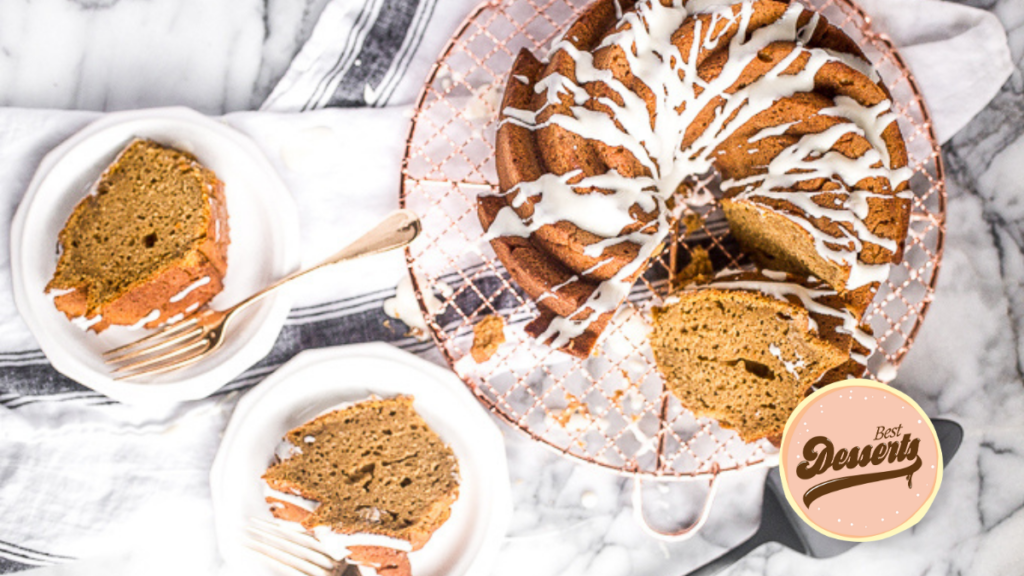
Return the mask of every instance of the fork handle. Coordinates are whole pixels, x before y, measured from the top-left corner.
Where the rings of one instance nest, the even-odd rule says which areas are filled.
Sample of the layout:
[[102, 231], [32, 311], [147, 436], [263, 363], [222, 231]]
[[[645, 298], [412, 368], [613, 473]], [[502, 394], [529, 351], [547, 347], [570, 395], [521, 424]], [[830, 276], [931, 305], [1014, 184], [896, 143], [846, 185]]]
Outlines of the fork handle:
[[408, 245], [418, 236], [421, 230], [421, 224], [416, 214], [409, 210], [403, 209], [392, 213], [368, 232], [317, 265], [295, 272], [277, 281], [266, 288], [252, 295], [225, 312], [229, 314], [239, 311], [255, 303], [285, 285], [316, 270], [335, 264], [361, 257], [385, 252]]

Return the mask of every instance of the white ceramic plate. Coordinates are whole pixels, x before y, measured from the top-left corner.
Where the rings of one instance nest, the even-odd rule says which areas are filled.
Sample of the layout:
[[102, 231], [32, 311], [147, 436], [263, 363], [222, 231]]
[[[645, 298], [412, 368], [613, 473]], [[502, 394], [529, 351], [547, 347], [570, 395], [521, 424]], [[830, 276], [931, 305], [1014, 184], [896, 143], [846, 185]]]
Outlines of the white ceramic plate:
[[423, 548], [409, 555], [415, 576], [451, 576], [488, 574], [506, 532], [511, 514], [511, 499], [504, 445], [499, 430], [454, 373], [385, 344], [366, 344], [307, 351], [299, 354], [241, 399], [225, 432], [211, 472], [212, 496], [219, 548], [225, 560], [238, 572], [252, 576], [275, 573], [257, 555], [243, 546], [244, 528], [249, 517], [272, 519], [263, 495], [262, 474], [273, 461], [274, 449], [289, 430], [342, 403], [367, 399], [371, 394], [390, 398], [399, 394], [414, 395], [414, 408], [440, 437], [454, 450], [460, 469], [460, 491], [448, 521], [439, 528]]
[[291, 305], [284, 293], [271, 296], [233, 323], [225, 345], [214, 354], [189, 368], [159, 376], [123, 382], [114, 381], [100, 357], [101, 352], [139, 338], [147, 333], [114, 326], [99, 335], [81, 330], [58, 311], [44, 289], [55, 269], [57, 236], [76, 204], [123, 147], [135, 137], [144, 137], [193, 153], [224, 182], [231, 236], [224, 290], [211, 302], [214, 308], [225, 308], [294, 270], [299, 264], [297, 209], [285, 185], [253, 142], [225, 124], [182, 107], [110, 114], [82, 130], [51, 151], [42, 161], [15, 216], [12, 226], [11, 247], [12, 276], [16, 305], [49, 361], [63, 374], [114, 399], [134, 404], [179, 402], [208, 396], [270, 352]]

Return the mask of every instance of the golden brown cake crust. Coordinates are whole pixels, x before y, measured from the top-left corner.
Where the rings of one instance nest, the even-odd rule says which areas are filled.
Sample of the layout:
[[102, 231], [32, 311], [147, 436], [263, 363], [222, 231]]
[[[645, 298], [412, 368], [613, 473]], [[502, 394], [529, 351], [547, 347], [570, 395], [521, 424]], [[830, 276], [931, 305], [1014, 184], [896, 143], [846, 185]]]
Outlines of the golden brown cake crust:
[[[90, 330], [100, 332], [112, 325], [133, 326], [144, 320], [144, 328], [153, 328], [173, 318], [185, 315], [206, 303], [223, 289], [223, 280], [227, 272], [227, 251], [231, 240], [223, 182], [189, 154], [145, 140], [134, 140], [104, 172], [97, 184], [98, 193], [90, 194], [77, 205], [58, 238], [62, 251], [53, 279], [46, 286], [46, 292], [55, 292], [54, 305], [70, 319], [81, 318], [88, 320]], [[190, 230], [185, 222], [175, 226], [175, 232], [195, 235], [188, 249], [176, 257], [168, 259], [145, 276], [127, 279], [121, 289], [102, 291], [90, 284], [86, 274], [74, 269], [81, 266], [75, 261], [81, 257], [72, 245], [80, 228], [96, 225], [94, 221], [113, 211], [103, 203], [110, 201], [102, 192], [112, 178], [115, 173], [140, 169], [140, 165], [158, 172], [146, 175], [155, 179], [167, 177], [166, 171], [176, 171], [171, 177], [185, 181], [202, 195], [192, 223], [198, 223], [199, 229]], [[126, 221], [117, 225], [130, 229], [141, 238], [151, 230], [135, 221]], [[127, 212], [123, 204], [117, 207], [123, 216]], [[101, 262], [102, 256], [89, 254]], [[152, 234], [167, 232], [153, 229]]]
[[351, 546], [348, 560], [353, 563], [373, 569], [378, 576], [411, 576], [411, 566], [408, 555], [404, 552], [382, 547], [362, 546]]

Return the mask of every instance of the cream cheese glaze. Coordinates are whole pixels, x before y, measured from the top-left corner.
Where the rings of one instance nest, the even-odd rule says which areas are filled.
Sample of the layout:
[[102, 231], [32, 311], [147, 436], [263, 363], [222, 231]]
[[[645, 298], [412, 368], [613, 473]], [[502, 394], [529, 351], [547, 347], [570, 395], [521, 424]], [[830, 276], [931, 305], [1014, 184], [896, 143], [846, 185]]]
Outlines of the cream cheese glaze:
[[[190, 293], [196, 289], [208, 284], [211, 280], [209, 276], [205, 276], [192, 283], [182, 290], [168, 299], [171, 304], [182, 300]], [[219, 225], [219, 220], [217, 222]]]

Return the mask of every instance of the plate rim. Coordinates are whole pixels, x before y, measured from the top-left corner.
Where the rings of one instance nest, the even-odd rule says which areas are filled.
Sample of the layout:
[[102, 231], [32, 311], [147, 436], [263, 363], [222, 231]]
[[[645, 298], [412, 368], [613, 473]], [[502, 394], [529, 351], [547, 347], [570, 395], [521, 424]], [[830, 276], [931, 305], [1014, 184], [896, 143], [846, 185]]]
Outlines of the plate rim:
[[265, 168], [269, 186], [282, 192], [276, 200], [274, 221], [278, 223], [283, 274], [297, 269], [300, 263], [300, 235], [298, 209], [291, 191], [260, 148], [249, 136], [224, 121], [183, 106], [174, 106], [108, 113], [85, 125], [53, 147], [42, 157], [18, 204], [11, 224], [10, 251], [12, 290], [16, 308], [39, 347], [55, 370], [76, 382], [119, 402], [132, 405], [164, 405], [205, 398], [258, 362], [271, 351], [291, 309], [291, 300], [285, 290], [267, 297], [268, 310], [264, 322], [252, 331], [245, 346], [221, 364], [185, 379], [153, 385], [143, 382], [116, 381], [108, 374], [100, 373], [62, 351], [62, 340], [54, 336], [33, 313], [28, 289], [24, 284], [22, 249], [25, 244], [23, 234], [30, 215], [46, 207], [35, 206], [40, 187], [61, 161], [91, 137], [122, 124], [143, 120], [161, 120], [194, 126], [214, 132], [228, 140], [241, 152]]
[[[385, 365], [396, 363], [425, 374], [429, 382], [443, 388], [456, 397], [461, 398], [471, 417], [478, 421], [473, 433], [496, 445], [495, 457], [483, 467], [492, 477], [487, 486], [493, 488], [488, 501], [489, 513], [484, 524], [485, 535], [479, 550], [462, 574], [488, 574], [504, 540], [512, 517], [513, 507], [506, 452], [503, 436], [497, 425], [453, 372], [384, 342], [371, 342], [304, 350], [285, 363], [242, 396], [235, 407], [223, 432], [209, 475], [213, 515], [218, 551], [225, 564], [230, 565], [225, 549], [227, 543], [221, 536], [221, 530], [227, 530], [222, 519], [224, 505], [220, 487], [224, 481], [228, 457], [227, 448], [235, 442], [245, 417], [270, 393], [295, 375], [314, 365], [322, 363], [342, 362], [352, 359], [381, 361]], [[362, 382], [358, 385], [373, 389], [373, 384]], [[347, 385], [340, 384], [339, 390]]]

